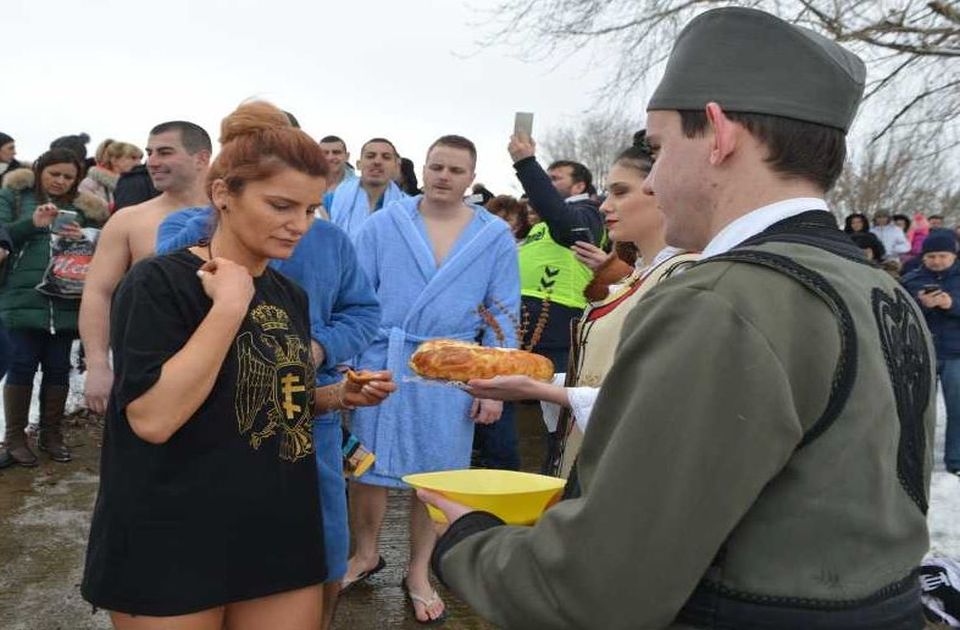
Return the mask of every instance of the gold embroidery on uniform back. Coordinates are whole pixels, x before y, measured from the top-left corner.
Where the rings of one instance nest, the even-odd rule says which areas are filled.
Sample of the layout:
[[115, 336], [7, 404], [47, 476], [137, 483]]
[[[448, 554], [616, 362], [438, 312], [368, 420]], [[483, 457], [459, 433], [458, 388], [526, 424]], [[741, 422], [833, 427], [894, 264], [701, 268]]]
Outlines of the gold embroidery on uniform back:
[[289, 316], [283, 309], [273, 305], [261, 304], [253, 309], [249, 318], [262, 330], [258, 336], [249, 331], [241, 333], [236, 340], [238, 367], [235, 406], [239, 433], [244, 436], [249, 435], [249, 444], [257, 450], [269, 438], [279, 434], [279, 458], [292, 462], [313, 453], [311, 396], [313, 388], [313, 371], [308, 348], [299, 336], [287, 333], [289, 326]]

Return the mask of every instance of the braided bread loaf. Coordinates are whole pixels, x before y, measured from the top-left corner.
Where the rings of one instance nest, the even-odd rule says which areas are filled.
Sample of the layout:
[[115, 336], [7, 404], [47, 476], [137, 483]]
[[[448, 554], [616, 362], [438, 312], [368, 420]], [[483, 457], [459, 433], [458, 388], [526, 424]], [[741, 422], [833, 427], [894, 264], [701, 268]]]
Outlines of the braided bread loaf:
[[438, 339], [423, 342], [411, 357], [409, 365], [420, 376], [427, 378], [466, 382], [472, 379], [486, 379], [501, 375], [525, 375], [540, 381], [550, 381], [553, 376], [553, 365], [550, 359], [540, 355], [520, 350], [480, 346], [464, 342], [446, 339]]

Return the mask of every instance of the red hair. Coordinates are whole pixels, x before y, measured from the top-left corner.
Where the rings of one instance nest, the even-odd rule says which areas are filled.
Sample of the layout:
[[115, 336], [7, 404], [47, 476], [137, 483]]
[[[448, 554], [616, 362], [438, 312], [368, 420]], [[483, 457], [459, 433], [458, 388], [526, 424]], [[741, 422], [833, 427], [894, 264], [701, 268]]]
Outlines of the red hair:
[[251, 101], [241, 105], [221, 122], [221, 150], [211, 166], [207, 178], [207, 192], [210, 197], [213, 182], [218, 179], [223, 180], [231, 194], [240, 194], [247, 182], [267, 179], [287, 167], [315, 177], [327, 176], [329, 169], [320, 146], [305, 132], [292, 126], [286, 113], [266, 101]]

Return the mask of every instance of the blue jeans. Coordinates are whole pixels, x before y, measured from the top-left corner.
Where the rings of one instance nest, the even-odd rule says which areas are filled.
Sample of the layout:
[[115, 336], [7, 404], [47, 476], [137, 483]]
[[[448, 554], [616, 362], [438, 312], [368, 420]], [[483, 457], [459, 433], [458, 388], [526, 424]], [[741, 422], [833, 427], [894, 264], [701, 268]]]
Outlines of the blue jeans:
[[5, 376], [9, 366], [12, 355], [12, 349], [10, 345], [10, 341], [6, 330], [0, 322], [0, 381]]
[[945, 442], [945, 455], [944, 460], [947, 470], [952, 472], [960, 471], [960, 358], [954, 359], [945, 359], [937, 361], [937, 371], [944, 396], [947, 415], [947, 422]]
[[505, 402], [500, 420], [490, 425], [475, 425], [475, 445], [478, 451], [476, 461], [477, 466], [483, 468], [510, 470], [520, 470], [520, 460], [514, 407], [514, 403]]
[[11, 329], [7, 331], [10, 343], [10, 363], [7, 376], [7, 385], [32, 386], [38, 366], [43, 371], [43, 384], [47, 386], [69, 386], [70, 354], [72, 343], [76, 336], [73, 332], [52, 334], [45, 331], [28, 329]]

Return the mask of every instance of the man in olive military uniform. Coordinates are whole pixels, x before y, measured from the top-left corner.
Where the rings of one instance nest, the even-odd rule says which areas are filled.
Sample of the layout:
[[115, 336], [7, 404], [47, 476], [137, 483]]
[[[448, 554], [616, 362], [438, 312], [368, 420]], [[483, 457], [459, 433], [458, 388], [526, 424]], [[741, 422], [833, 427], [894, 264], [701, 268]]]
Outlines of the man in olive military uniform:
[[669, 245], [703, 251], [704, 261], [649, 292], [627, 319], [614, 363], [596, 403], [577, 466], [582, 494], [551, 507], [534, 527], [515, 527], [431, 493], [421, 495], [445, 511], [451, 524], [436, 546], [432, 565], [443, 581], [484, 616], [505, 628], [686, 628], [887, 630], [923, 627], [916, 570], [929, 545], [926, 521], [934, 414], [934, 360], [928, 332], [915, 303], [890, 277], [867, 263], [837, 228], [823, 198], [843, 169], [846, 135], [864, 90], [865, 67], [859, 58], [824, 37], [753, 9], [723, 8], [700, 14], [679, 35], [661, 83], [648, 104], [647, 136], [658, 158], [646, 184], [663, 209]]

